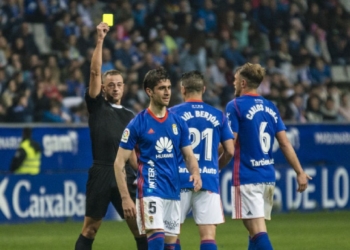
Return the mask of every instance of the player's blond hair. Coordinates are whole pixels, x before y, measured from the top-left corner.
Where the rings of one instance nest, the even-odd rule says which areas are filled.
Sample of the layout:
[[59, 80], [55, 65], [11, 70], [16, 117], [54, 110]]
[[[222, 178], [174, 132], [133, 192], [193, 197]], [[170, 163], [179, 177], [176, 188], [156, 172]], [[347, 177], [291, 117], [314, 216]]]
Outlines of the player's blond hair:
[[236, 72], [238, 72], [240, 76], [246, 79], [248, 87], [250, 88], [254, 88], [254, 89], [258, 88], [264, 77], [266, 73], [265, 69], [259, 64], [245, 63], [245, 64], [237, 69]]

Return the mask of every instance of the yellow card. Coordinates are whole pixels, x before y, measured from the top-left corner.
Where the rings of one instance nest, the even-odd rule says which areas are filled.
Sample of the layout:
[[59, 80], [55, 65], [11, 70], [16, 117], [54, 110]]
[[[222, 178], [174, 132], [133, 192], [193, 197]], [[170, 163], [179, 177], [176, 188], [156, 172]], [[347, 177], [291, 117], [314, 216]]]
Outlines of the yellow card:
[[113, 14], [103, 14], [102, 21], [108, 25], [109, 26], [113, 26], [113, 21], [114, 17], [113, 19]]

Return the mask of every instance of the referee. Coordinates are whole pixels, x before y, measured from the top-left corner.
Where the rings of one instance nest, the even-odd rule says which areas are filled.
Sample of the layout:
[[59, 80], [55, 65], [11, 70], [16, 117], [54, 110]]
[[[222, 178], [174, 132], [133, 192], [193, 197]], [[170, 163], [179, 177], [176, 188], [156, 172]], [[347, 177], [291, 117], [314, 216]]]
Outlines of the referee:
[[[89, 170], [89, 175], [86, 188], [86, 209], [83, 227], [75, 246], [75, 250], [90, 250], [95, 237], [105, 215], [110, 201], [119, 213], [123, 218], [123, 211], [121, 199], [115, 178], [113, 166], [116, 156], [123, 131], [126, 126], [134, 116], [132, 112], [120, 105], [124, 87], [123, 79], [119, 71], [113, 70], [106, 71], [102, 76], [101, 72], [103, 41], [110, 27], [105, 23], [100, 23], [97, 27], [97, 43], [91, 61], [90, 84], [85, 97], [89, 114], [89, 121], [90, 135], [92, 143], [93, 165]], [[133, 183], [136, 177], [131, 165], [136, 171], [137, 167], [136, 153], [133, 153], [126, 168], [128, 186], [130, 194], [135, 201], [136, 187]], [[143, 235], [139, 235], [135, 220], [126, 220], [129, 227], [135, 238], [138, 250], [143, 250], [148, 249], [147, 242], [147, 238]]]

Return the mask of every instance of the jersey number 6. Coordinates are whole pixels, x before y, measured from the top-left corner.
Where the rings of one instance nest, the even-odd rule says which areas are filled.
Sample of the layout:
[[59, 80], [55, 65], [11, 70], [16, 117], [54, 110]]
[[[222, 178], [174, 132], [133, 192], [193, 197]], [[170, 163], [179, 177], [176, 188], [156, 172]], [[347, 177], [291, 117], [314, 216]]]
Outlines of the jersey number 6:
[[269, 151], [271, 146], [271, 135], [266, 132], [265, 131], [266, 127], [268, 123], [266, 122], [261, 122], [259, 129], [259, 139], [261, 148], [264, 154], [268, 154]]

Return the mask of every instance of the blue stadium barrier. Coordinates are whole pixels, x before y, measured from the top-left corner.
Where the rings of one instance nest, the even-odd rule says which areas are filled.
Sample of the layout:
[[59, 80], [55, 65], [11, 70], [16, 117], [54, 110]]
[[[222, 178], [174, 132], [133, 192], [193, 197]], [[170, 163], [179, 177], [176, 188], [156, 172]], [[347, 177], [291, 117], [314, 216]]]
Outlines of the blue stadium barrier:
[[[48, 221], [83, 220], [85, 208], [85, 188], [87, 177], [87, 170], [92, 165], [91, 146], [88, 127], [84, 126], [50, 125], [44, 124], [33, 126], [33, 139], [40, 143], [43, 151], [41, 173], [35, 176], [23, 175], [13, 175], [8, 172], [11, 160], [21, 140], [22, 128], [18, 125], [0, 125], [0, 223], [18, 223], [42, 220]], [[350, 124], [310, 124], [306, 125], [288, 124], [287, 135], [296, 151], [304, 168], [313, 178], [306, 192], [300, 194], [296, 192], [296, 181], [294, 171], [287, 164], [276, 142], [274, 146], [277, 182], [276, 182], [274, 211], [286, 212], [294, 210], [305, 211], [312, 211], [324, 209], [349, 209], [349, 183], [350, 165], [348, 161], [348, 157], [350, 150]], [[232, 172], [229, 166], [220, 172], [222, 200], [225, 213], [231, 214], [231, 184]], [[113, 209], [109, 208], [106, 219], [121, 219]]]

